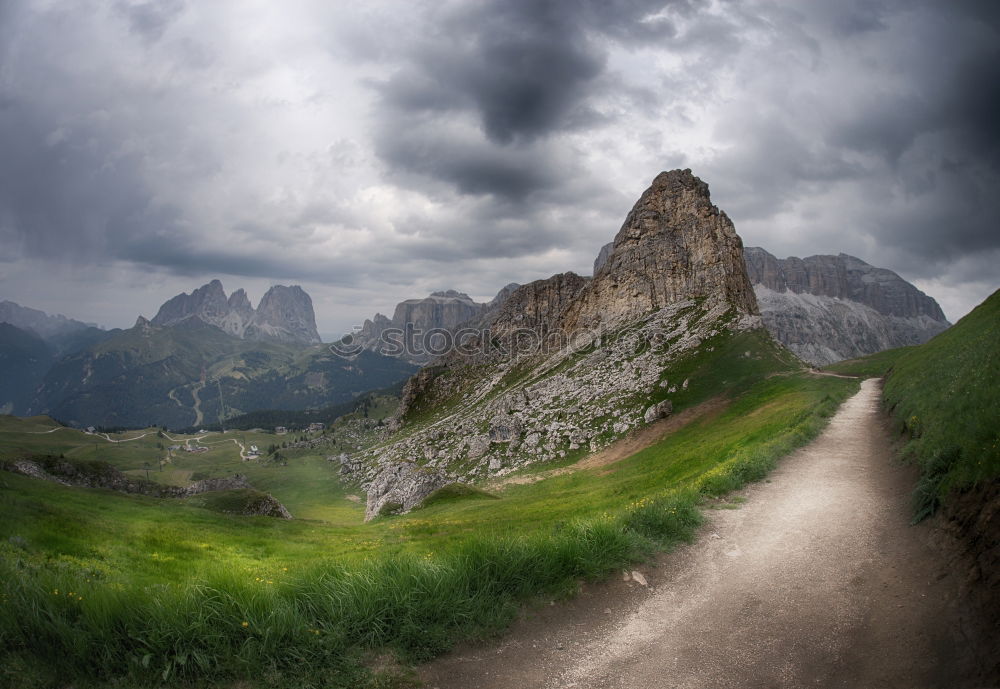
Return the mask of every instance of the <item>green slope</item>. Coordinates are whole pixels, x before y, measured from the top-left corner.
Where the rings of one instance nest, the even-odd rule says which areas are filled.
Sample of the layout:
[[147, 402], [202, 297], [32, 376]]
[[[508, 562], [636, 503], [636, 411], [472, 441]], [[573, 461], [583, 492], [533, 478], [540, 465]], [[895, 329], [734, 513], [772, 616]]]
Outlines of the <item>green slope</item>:
[[[737, 335], [682, 364], [710, 381], [688, 402], [725, 393], [733, 398], [715, 417], [695, 422], [640, 453], [614, 464], [509, 488], [490, 500], [471, 490], [405, 515], [363, 523], [363, 506], [349, 498], [356, 489], [337, 482], [337, 464], [306, 452], [291, 453], [286, 464], [241, 464], [226, 439], [204, 455], [183, 455], [175, 469], [208, 473], [245, 471], [257, 487], [272, 493], [300, 519], [290, 521], [222, 515], [200, 508], [197, 501], [165, 501], [60, 486], [0, 473], [0, 643], [4, 672], [16, 673], [20, 686], [119, 681], [129, 686], [156, 685], [164, 677], [216, 686], [361, 686], [365, 674], [353, 659], [367, 650], [390, 647], [407, 659], [425, 658], [446, 649], [455, 639], [490, 632], [511, 619], [517, 602], [531, 595], [571, 591], [579, 579], [604, 576], [690, 534], [699, 517], [694, 505], [699, 495], [716, 495], [764, 475], [777, 458], [814, 436], [840, 401], [856, 389], [857, 381], [802, 374], [764, 336]], [[105, 451], [118, 467], [135, 467], [127, 453], [153, 450], [121, 444]], [[56, 431], [33, 443], [73, 443], [72, 431]], [[21, 433], [13, 419], [0, 424], [0, 437]], [[81, 458], [100, 450], [92, 444], [65, 450]], [[35, 419], [32, 431], [52, 427]]]
[[917, 496], [917, 519], [932, 513], [950, 491], [969, 487], [1000, 478], [1000, 294], [999, 290], [949, 329], [919, 347], [909, 348], [896, 359], [886, 379], [884, 393], [886, 403], [908, 432], [910, 439], [904, 451], [920, 465], [922, 477]]
[[14, 414], [22, 414], [27, 411], [36, 389], [41, 383], [46, 372], [53, 362], [53, 353], [48, 345], [35, 334], [0, 321], [0, 413]]

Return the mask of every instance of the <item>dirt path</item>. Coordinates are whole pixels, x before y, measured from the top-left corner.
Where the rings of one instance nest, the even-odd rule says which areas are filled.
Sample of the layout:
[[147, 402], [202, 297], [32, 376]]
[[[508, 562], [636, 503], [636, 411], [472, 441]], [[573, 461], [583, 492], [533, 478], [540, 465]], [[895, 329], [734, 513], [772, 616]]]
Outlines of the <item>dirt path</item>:
[[939, 552], [930, 546], [929, 526], [909, 527], [909, 497], [915, 475], [894, 462], [878, 407], [878, 382], [867, 379], [858, 394], [843, 405], [819, 439], [785, 459], [769, 480], [740, 491], [746, 501], [737, 509], [712, 510], [697, 542], [640, 569], [648, 587], [630, 578], [582, 588], [581, 595], [565, 605], [541, 607], [528, 613], [502, 642], [466, 648], [420, 669], [427, 686], [441, 689], [626, 688], [633, 689], [751, 687], [964, 687], [972, 669], [961, 635], [958, 584]]
[[670, 434], [696, 420], [709, 419], [719, 415], [732, 401], [723, 396], [718, 396], [642, 427], [613, 443], [604, 449], [589, 455], [572, 465], [530, 474], [516, 475], [494, 479], [484, 484], [483, 489], [493, 492], [501, 491], [507, 486], [533, 483], [556, 476], [567, 474], [584, 469], [596, 468], [609, 465], [622, 460], [654, 444]]

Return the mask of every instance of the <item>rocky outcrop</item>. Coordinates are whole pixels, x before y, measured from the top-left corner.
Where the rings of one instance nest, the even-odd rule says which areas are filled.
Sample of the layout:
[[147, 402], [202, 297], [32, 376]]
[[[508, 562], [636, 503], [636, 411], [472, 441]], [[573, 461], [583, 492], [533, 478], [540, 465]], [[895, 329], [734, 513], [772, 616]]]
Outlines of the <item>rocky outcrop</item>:
[[491, 328], [491, 335], [498, 337], [507, 337], [518, 331], [530, 331], [540, 334], [556, 329], [565, 311], [574, 301], [588, 283], [588, 279], [570, 272], [555, 275], [547, 279], [535, 281], [519, 287], [510, 294], [498, 311]]
[[369, 491], [368, 518], [390, 510], [406, 511], [444, 483], [510, 473], [533, 463], [565, 458], [572, 452], [595, 451], [628, 432], [671, 413], [673, 406], [667, 396], [685, 393], [670, 383], [675, 365], [740, 331], [760, 328], [756, 300], [745, 271], [741, 242], [727, 216], [711, 204], [707, 186], [687, 169], [660, 174], [627, 216], [607, 259], [591, 280], [568, 272], [515, 288], [488, 320], [490, 330], [468, 348], [440, 358], [406, 383], [399, 413], [388, 426], [393, 433], [380, 445], [342, 461], [343, 470]]
[[290, 286], [277, 285], [270, 288], [264, 295], [246, 328], [244, 335], [246, 339], [262, 341], [268, 340], [314, 344], [321, 341], [317, 331], [311, 297], [299, 286]]
[[891, 271], [875, 267], [847, 254], [778, 259], [763, 249], [750, 246], [745, 253], [748, 272], [756, 293], [765, 325], [779, 341], [809, 363], [823, 365], [896, 347], [923, 343], [950, 326], [937, 302]]
[[106, 489], [129, 494], [139, 494], [157, 498], [186, 498], [207, 493], [241, 491], [246, 494], [245, 507], [240, 513], [249, 516], [270, 516], [287, 519], [293, 518], [286, 508], [272, 496], [255, 490], [244, 475], [236, 474], [230, 477], [205, 479], [197, 481], [186, 487], [171, 486], [125, 475], [110, 464], [100, 461], [77, 462], [51, 456], [36, 456], [2, 462], [0, 468], [15, 473], [68, 486]]
[[753, 314], [757, 312], [756, 298], [746, 273], [741, 242], [728, 216], [711, 203], [708, 185], [687, 170], [674, 170], [657, 176], [632, 209], [614, 240], [611, 252], [590, 283], [569, 308], [559, 324], [561, 329], [572, 332], [585, 328], [591, 329], [628, 321], [686, 299], [701, 298], [728, 303], [742, 313]]
[[151, 322], [155, 326], [175, 326], [194, 319], [219, 328], [227, 333], [243, 339], [258, 341], [276, 341], [309, 344], [319, 343], [320, 339], [317, 331], [311, 298], [301, 287], [277, 285], [270, 288], [262, 298], [256, 311], [252, 306], [244, 290], [240, 288], [227, 298], [221, 282], [214, 280], [195, 290], [191, 294], [183, 293], [172, 298], [163, 304]]
[[418, 505], [430, 494], [453, 481], [445, 473], [409, 462], [388, 465], [367, 484], [366, 521], [375, 517], [409, 511]]
[[602, 246], [593, 264], [593, 274], [596, 275], [604, 265], [606, 263], [612, 252], [614, 247], [614, 242], [612, 241]]

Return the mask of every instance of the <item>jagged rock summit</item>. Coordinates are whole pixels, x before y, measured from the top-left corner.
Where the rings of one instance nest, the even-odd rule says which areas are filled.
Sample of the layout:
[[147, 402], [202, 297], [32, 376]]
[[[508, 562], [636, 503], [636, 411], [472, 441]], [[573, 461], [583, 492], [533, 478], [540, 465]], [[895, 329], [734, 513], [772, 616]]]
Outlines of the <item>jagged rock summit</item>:
[[688, 298], [706, 298], [725, 301], [744, 314], [757, 313], [756, 300], [745, 270], [742, 243], [730, 219], [711, 202], [708, 185], [686, 169], [660, 173], [630, 211], [602, 265], [563, 318], [561, 326], [570, 330], [630, 319]]
[[778, 348], [762, 329], [754, 294], [747, 277], [740, 241], [728, 217], [711, 203], [707, 185], [686, 169], [659, 174], [628, 215], [603, 264], [592, 279], [567, 272], [511, 289], [489, 317], [478, 321], [489, 328], [420, 371], [404, 388], [402, 402], [384, 442], [359, 455], [340, 458], [343, 472], [359, 480], [368, 492], [367, 518], [414, 507], [427, 494], [444, 485], [513, 472], [529, 464], [566, 457], [568, 453], [595, 451], [635, 428], [672, 413], [671, 396], [688, 390], [689, 380], [674, 380], [678, 365], [747, 331], [761, 331], [763, 347]]
[[309, 344], [321, 342], [317, 331], [311, 298], [301, 287], [277, 285], [270, 288], [262, 298], [256, 311], [252, 306], [246, 293], [242, 288], [235, 291], [227, 298], [221, 282], [215, 279], [190, 293], [182, 293], [165, 302], [150, 323], [155, 326], [173, 326], [194, 319], [216, 327], [239, 338], [256, 341], [274, 341]]
[[895, 347], [924, 343], [950, 325], [936, 301], [890, 270], [875, 267], [855, 257], [845, 254], [779, 259], [762, 248], [748, 247], [745, 252], [748, 273], [756, 293], [765, 325], [778, 340], [804, 360], [818, 366]]

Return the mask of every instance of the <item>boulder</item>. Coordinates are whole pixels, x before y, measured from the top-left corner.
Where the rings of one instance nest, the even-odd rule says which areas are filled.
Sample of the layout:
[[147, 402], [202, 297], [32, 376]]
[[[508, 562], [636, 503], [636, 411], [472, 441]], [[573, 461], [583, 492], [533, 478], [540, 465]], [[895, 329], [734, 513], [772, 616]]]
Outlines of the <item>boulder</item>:
[[644, 414], [644, 421], [648, 424], [653, 422], [659, 419], [664, 418], [671, 414], [673, 410], [672, 402], [669, 400], [664, 400], [647, 408]]

